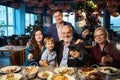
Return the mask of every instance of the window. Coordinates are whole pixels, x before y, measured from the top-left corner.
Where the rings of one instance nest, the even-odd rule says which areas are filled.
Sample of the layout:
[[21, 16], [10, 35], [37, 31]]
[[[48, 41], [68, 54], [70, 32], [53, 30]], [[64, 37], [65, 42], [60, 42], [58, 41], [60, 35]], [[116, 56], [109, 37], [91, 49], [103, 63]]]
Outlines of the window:
[[14, 15], [13, 17], [14, 11], [14, 9], [12, 8], [0, 5], [0, 33], [2, 36], [3, 32], [5, 36], [9, 36], [13, 34], [14, 20]]
[[119, 35], [120, 33], [120, 21], [119, 23], [120, 19], [120, 15], [117, 17], [110, 16], [110, 24], [111, 24], [110, 28], [117, 32]]
[[34, 25], [35, 20], [37, 20], [37, 15], [28, 13], [26, 13], [25, 16], [25, 20], [26, 24], [25, 22], [26, 26], [27, 26], [31, 25], [29, 24]]

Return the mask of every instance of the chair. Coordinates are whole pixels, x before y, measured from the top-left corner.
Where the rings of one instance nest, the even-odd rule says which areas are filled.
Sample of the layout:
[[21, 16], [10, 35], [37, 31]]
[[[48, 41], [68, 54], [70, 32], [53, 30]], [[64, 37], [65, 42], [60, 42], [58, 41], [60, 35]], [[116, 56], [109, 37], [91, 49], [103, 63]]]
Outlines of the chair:
[[[0, 36], [0, 47], [7, 45], [6, 44], [6, 36]], [[2, 55], [3, 57], [4, 55], [4, 53], [2, 52], [0, 52]]]
[[10, 59], [11, 65], [23, 65], [23, 64], [25, 60], [26, 55], [25, 50], [24, 51], [20, 51], [14, 52], [10, 54]]

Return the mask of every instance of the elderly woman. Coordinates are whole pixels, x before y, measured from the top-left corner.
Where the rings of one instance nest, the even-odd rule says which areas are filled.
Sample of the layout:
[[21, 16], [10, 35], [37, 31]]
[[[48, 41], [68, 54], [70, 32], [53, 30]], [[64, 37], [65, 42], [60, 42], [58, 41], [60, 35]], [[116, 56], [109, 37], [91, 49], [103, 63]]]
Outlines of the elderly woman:
[[118, 51], [116, 47], [117, 46], [109, 42], [108, 37], [108, 33], [104, 27], [98, 27], [100, 28], [96, 28], [96, 30], [94, 32], [94, 39], [96, 43], [96, 45], [95, 46], [91, 48], [91, 52], [93, 56], [92, 57], [92, 58], [96, 59], [91, 61], [94, 61], [94, 63], [102, 66], [106, 65], [109, 66], [120, 68], [120, 53], [118, 53]]

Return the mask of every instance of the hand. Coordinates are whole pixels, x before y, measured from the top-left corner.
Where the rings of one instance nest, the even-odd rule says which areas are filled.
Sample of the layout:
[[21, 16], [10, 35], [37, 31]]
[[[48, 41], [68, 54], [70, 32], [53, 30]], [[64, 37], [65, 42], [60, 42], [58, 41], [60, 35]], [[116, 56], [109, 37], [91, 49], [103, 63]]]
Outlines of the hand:
[[33, 56], [30, 52], [28, 55], [28, 60], [33, 60]]
[[84, 41], [80, 39], [76, 39], [78, 40], [74, 43], [77, 44], [82, 43]]
[[106, 65], [107, 61], [108, 62], [112, 63], [113, 62], [113, 58], [111, 56], [107, 55], [105, 57], [104, 55], [101, 59], [101, 63], [99, 64], [104, 65]]
[[47, 60], [40, 60], [39, 63], [40, 65], [45, 67], [48, 66], [49, 66], [49, 64]]
[[75, 58], [80, 58], [80, 53], [77, 51], [70, 51], [70, 55]]
[[85, 29], [82, 33], [82, 37], [85, 38], [86, 38], [86, 37], [89, 33], [89, 29]]
[[27, 48], [31, 43], [32, 42], [27, 42], [26, 47]]
[[107, 56], [106, 61], [107, 61], [111, 63], [113, 62], [113, 58], [111, 56], [107, 55], [106, 58]]

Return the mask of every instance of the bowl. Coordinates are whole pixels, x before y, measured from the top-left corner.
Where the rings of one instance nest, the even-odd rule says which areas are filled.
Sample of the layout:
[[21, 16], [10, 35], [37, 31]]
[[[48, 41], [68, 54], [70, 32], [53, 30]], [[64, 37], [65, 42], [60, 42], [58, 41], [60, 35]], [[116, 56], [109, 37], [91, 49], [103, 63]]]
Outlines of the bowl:
[[51, 75], [54, 74], [50, 71], [42, 71], [38, 73], [38, 77], [45, 80], [46, 79]]
[[36, 75], [38, 71], [39, 67], [35, 66], [28, 66], [30, 67], [27, 67], [23, 70], [24, 76], [25, 74], [27, 78], [28, 77], [30, 79], [34, 78]]
[[79, 70], [78, 69], [79, 78], [82, 80], [89, 80], [88, 77], [89, 79], [89, 74], [94, 73], [98, 73], [98, 69], [94, 68], [86, 67], [87, 68], [83, 68]]

